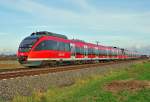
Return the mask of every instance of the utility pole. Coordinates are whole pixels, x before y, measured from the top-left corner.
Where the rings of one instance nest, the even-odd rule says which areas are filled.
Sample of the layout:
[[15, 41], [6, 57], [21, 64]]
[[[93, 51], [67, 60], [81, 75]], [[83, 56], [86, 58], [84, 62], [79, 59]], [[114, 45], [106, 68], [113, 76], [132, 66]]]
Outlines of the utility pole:
[[96, 41], [96, 43], [98, 46], [100, 42], [98, 41]]

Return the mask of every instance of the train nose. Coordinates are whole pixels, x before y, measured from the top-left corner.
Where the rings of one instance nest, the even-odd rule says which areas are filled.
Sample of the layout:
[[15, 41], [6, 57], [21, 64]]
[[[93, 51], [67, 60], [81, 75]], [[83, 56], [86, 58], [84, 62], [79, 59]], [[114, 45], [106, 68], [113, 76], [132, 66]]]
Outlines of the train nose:
[[17, 57], [18, 57], [18, 61], [21, 63], [26, 62], [28, 57], [28, 53], [24, 52], [18, 52]]
[[19, 63], [21, 63], [22, 64], [27, 62], [27, 56], [19, 56], [18, 59]]
[[20, 56], [18, 57], [19, 61], [26, 61], [27, 60], [27, 56]]

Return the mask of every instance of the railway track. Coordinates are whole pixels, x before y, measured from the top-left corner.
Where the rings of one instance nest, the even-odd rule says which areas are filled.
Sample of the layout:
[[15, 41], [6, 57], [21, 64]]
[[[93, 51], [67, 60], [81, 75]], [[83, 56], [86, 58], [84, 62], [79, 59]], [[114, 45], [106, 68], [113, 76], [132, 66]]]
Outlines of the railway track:
[[72, 70], [83, 69], [88, 68], [92, 68], [100, 66], [111, 65], [113, 64], [126, 63], [130, 61], [131, 63], [131, 60], [127, 60], [129, 61], [125, 61], [109, 62], [103, 63], [89, 64], [77, 65], [61, 66], [57, 67], [45, 68], [36, 68], [28, 69], [30, 68], [26, 69], [27, 68], [13, 70], [4, 72], [0, 72], [0, 80], [5, 79], [15, 78], [17, 77], [30, 76], [43, 74], [52, 73], [66, 71]]

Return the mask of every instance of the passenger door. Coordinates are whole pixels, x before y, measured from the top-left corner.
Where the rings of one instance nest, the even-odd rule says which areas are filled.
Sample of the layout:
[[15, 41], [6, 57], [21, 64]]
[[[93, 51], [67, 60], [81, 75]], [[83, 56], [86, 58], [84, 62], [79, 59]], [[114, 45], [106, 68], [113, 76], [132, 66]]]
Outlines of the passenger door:
[[71, 43], [70, 45], [71, 49], [71, 59], [74, 60], [75, 60], [76, 56], [75, 58], [76, 55], [75, 44]]
[[86, 60], [88, 57], [88, 46], [86, 44], [84, 47], [84, 54]]

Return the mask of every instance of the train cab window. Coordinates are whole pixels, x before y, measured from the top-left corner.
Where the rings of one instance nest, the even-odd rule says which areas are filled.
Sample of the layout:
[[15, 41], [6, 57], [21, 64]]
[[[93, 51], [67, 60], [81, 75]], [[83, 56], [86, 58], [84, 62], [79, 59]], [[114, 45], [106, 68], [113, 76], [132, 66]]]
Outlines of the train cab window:
[[44, 49], [42, 48], [45, 46], [45, 42], [46, 41], [42, 42], [38, 45], [36, 46], [35, 51], [39, 51]]
[[36, 42], [38, 39], [37, 37], [28, 37], [24, 39], [21, 43], [19, 47], [19, 51], [24, 52], [28, 52]]

